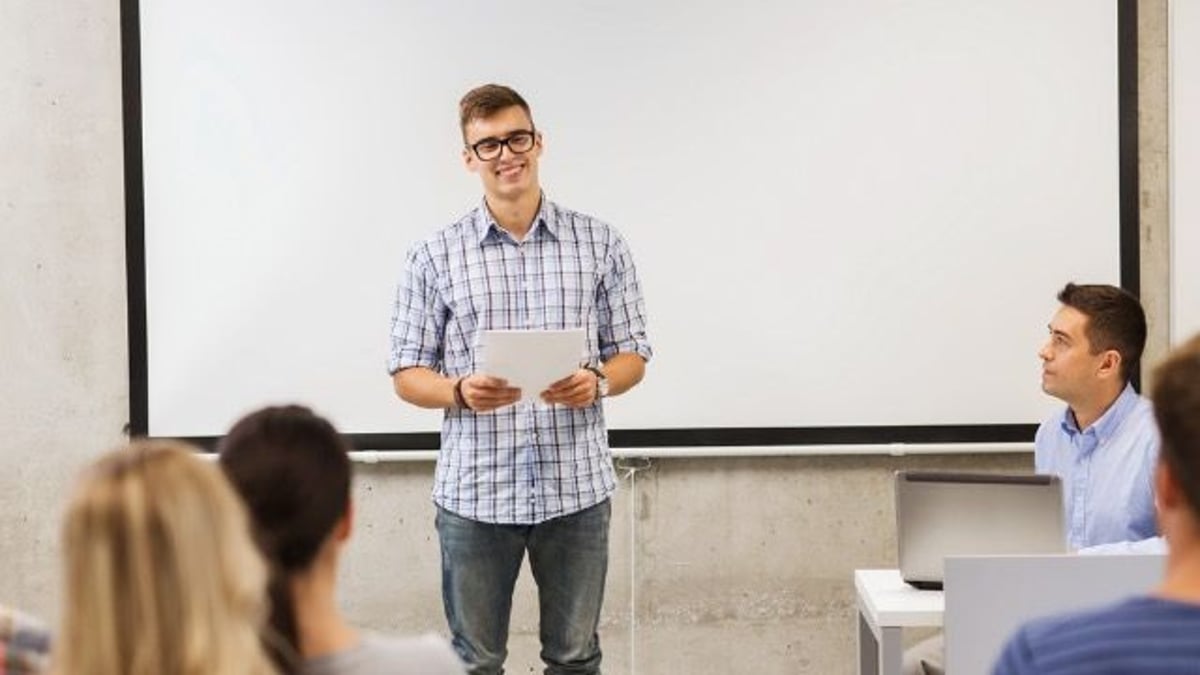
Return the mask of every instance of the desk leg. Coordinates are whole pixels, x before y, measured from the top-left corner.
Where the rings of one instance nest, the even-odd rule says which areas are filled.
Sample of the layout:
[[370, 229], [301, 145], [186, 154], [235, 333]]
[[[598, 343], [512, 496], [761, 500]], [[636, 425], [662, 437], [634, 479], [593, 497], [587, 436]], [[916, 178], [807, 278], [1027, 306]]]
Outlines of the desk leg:
[[901, 675], [901, 669], [903, 656], [902, 641], [902, 629], [898, 627], [884, 627], [880, 629], [882, 634], [878, 656], [880, 663], [881, 675]]
[[860, 675], [879, 675], [878, 643], [872, 630], [864, 615], [859, 610], [858, 617], [857, 644], [858, 668], [856, 672]]
[[860, 611], [858, 618], [858, 674], [863, 675], [900, 675], [902, 662], [902, 629], [898, 627], [881, 627], [877, 636], [864, 616]]

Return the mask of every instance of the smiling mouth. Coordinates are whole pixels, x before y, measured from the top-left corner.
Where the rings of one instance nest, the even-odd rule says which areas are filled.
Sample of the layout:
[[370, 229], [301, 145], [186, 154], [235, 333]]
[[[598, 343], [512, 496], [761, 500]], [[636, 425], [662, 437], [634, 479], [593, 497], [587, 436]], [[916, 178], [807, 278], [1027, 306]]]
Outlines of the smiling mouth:
[[495, 175], [503, 177], [516, 175], [524, 168], [524, 164], [516, 164], [498, 168]]

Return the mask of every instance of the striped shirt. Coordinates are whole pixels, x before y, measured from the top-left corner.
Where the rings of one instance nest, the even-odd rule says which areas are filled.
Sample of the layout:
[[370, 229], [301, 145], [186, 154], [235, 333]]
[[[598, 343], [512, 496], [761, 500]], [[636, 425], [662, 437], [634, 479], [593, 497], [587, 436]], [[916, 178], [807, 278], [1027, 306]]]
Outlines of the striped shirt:
[[0, 606], [0, 675], [22, 675], [48, 672], [50, 643], [50, 632], [42, 622], [24, 613], [5, 606]]
[[1072, 414], [1066, 409], [1047, 420], [1038, 429], [1035, 440], [1035, 465], [1037, 472], [1056, 475], [1061, 478], [1064, 492], [1065, 519], [1070, 547], [1077, 549], [1115, 542], [1138, 541], [1156, 535], [1153, 489], [1153, 473], [1158, 454], [1159, 438], [1150, 402], [1128, 386], [1098, 420], [1084, 430], [1079, 430]]
[[[585, 329], [587, 364], [598, 365], [620, 353], [634, 353], [649, 361], [651, 348], [646, 338], [644, 301], [628, 246], [614, 228], [585, 215], [561, 207], [544, 198], [525, 240], [517, 241], [496, 223], [485, 203], [409, 251], [406, 272], [398, 285], [392, 324], [389, 372], [419, 365], [455, 378], [480, 371], [478, 336], [485, 329]], [[532, 524], [580, 511], [606, 500], [616, 488], [601, 401], [582, 409], [546, 404], [534, 397], [486, 414], [453, 408], [445, 411], [433, 495], [435, 504], [464, 518], [497, 524]]]
[[1101, 609], [1038, 620], [1022, 626], [1006, 645], [994, 667], [993, 675], [1111, 675], [1135, 673], [1141, 675], [1194, 675], [1200, 672], [1200, 605], [1149, 597], [1137, 597]]

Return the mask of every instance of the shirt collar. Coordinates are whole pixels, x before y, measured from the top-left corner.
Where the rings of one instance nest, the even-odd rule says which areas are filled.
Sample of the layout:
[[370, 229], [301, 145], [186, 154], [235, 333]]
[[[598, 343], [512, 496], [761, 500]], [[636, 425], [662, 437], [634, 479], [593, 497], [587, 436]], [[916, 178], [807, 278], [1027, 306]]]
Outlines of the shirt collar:
[[[1103, 442], [1113, 435], [1137, 403], [1139, 396], [1131, 384], [1127, 383], [1123, 391], [1100, 417], [1087, 428], [1093, 430], [1097, 440]], [[1070, 435], [1074, 435], [1081, 432], [1069, 407], [1064, 410], [1061, 422], [1062, 429]]]
[[[534, 240], [540, 236], [549, 236], [556, 240], [558, 236], [557, 209], [554, 204], [547, 199], [542, 192], [540, 199], [539, 208], [534, 218], [532, 227], [526, 236], [526, 240]], [[475, 227], [478, 243], [482, 244], [486, 242], [489, 237], [500, 240], [507, 238], [511, 240], [511, 236], [499, 226], [488, 206], [485, 197], [476, 211]]]

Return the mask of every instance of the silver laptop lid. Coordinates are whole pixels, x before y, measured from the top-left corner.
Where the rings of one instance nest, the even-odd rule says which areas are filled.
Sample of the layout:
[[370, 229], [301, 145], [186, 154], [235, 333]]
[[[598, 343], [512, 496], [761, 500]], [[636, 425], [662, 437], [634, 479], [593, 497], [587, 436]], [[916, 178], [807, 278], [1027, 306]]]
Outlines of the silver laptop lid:
[[1049, 554], [1067, 552], [1061, 484], [1056, 476], [914, 471], [901, 471], [896, 474], [896, 508], [899, 569], [904, 580], [919, 587], [940, 587], [943, 577], [944, 558], [949, 555]]

